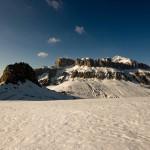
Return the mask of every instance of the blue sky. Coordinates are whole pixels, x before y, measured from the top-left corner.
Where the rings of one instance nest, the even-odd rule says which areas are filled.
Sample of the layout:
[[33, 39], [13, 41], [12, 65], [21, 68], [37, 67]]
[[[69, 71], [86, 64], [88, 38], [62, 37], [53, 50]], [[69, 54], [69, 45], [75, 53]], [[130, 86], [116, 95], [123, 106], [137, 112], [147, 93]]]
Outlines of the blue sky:
[[56, 57], [69, 57], [73, 58], [80, 57], [90, 57], [94, 58], [109, 57], [116, 55], [120, 55], [128, 57], [150, 64], [150, 1], [146, 0], [79, 0], [0, 0], [1, 3], [0, 8], [0, 69], [3, 69], [8, 64], [23, 61], [28, 63], [35, 67], [53, 64]]

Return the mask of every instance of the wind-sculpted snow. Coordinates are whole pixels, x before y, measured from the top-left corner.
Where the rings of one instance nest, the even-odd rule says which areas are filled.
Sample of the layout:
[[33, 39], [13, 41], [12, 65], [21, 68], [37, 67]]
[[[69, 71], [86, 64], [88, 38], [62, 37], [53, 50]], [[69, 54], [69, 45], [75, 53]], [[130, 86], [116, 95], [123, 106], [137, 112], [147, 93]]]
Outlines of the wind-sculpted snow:
[[150, 113], [150, 97], [142, 98], [108, 99], [67, 101], [56, 101], [34, 102], [27, 101], [19, 102], [0, 102], [0, 149], [3, 150], [150, 150], [150, 118], [149, 120]]

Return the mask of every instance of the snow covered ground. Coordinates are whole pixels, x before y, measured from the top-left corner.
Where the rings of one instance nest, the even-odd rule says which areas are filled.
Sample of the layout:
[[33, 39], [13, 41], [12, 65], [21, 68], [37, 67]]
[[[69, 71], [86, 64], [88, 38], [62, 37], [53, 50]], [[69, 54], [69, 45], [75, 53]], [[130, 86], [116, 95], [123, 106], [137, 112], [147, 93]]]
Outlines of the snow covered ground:
[[129, 97], [141, 97], [150, 96], [150, 89], [142, 87], [138, 84], [132, 82], [120, 80], [107, 80], [89, 79], [83, 79], [78, 78], [74, 79], [70, 79], [67, 81], [63, 82], [63, 83], [56, 86], [48, 86], [49, 89], [54, 90], [58, 92], [62, 92], [64, 91], [69, 94], [75, 96], [82, 98], [97, 98], [95, 97], [104, 98], [110, 98]]
[[72, 96], [64, 95], [64, 94], [49, 90], [43, 87], [43, 88], [40, 87], [30, 81], [27, 80], [25, 83], [12, 84], [11, 83], [7, 84], [1, 84], [0, 87], [0, 100], [27, 100], [25, 99], [32, 100], [47, 100], [54, 99], [52, 100], [59, 99], [73, 99], [73, 97]]
[[38, 101], [34, 102], [28, 101], [0, 101], [0, 149], [3, 150], [150, 150], [150, 97], [146, 97], [144, 98], [132, 98], [110, 99], [101, 99], [62, 101]]

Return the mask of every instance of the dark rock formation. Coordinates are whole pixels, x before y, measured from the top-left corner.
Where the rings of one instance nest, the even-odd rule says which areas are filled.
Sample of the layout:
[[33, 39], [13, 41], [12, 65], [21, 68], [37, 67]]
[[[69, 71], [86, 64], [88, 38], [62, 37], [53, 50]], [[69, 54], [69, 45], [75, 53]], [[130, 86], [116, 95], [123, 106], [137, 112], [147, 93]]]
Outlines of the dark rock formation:
[[22, 63], [16, 63], [12, 65], [8, 65], [5, 69], [2, 76], [0, 80], [0, 82], [5, 82], [6, 84], [9, 83], [17, 84], [19, 82], [26, 82], [24, 81], [28, 80], [38, 85], [39, 85], [38, 80], [37, 81], [36, 75], [33, 69], [32, 68], [32, 67], [25, 63], [21, 62]]
[[38, 68], [34, 69], [34, 70], [36, 74], [36, 76], [40, 76], [44, 73], [48, 73], [50, 69], [46, 67], [42, 67], [44, 68]]
[[39, 80], [40, 85], [43, 86], [47, 86], [51, 83], [50, 82], [48, 77], [47, 79]]
[[124, 72], [119, 71], [113, 72], [110, 71], [106, 72], [101, 71], [95, 72], [94, 71], [88, 72], [90, 71], [84, 72], [79, 72], [76, 70], [71, 73], [71, 78], [96, 78], [101, 80], [105, 79], [109, 79], [109, 80], [113, 79], [120, 80], [130, 81], [134, 81], [145, 84], [146, 85], [150, 85], [150, 73], [148, 72], [141, 72], [143, 73], [138, 72], [138, 71], [132, 74]]
[[109, 72], [111, 71], [106, 72], [106, 73], [101, 71], [97, 72], [88, 72], [90, 71], [86, 72], [83, 72], [73, 71], [71, 75], [72, 78], [77, 78], [75, 77], [82, 78], [96, 78], [101, 80], [106, 79], [115, 79], [119, 80], [124, 79], [125, 81], [127, 77], [121, 72]]
[[75, 65], [75, 60], [67, 58], [59, 58], [55, 61], [55, 65], [58, 67], [65, 67]]
[[51, 82], [51, 79], [56, 76], [58, 69], [54, 68], [39, 68], [35, 69], [36, 76], [38, 77], [43, 75], [44, 74], [48, 74], [48, 78], [40, 80], [39, 81], [40, 84], [44, 86], [48, 86]]
[[84, 66], [86, 66], [91, 67], [96, 65], [93, 63], [95, 63], [93, 59], [90, 58], [80, 59], [77, 58], [75, 62], [75, 65]]
[[150, 69], [150, 66], [147, 65], [142, 63], [138, 63], [135, 61], [133, 59], [131, 64], [120, 63], [118, 62], [113, 62], [111, 58], [95, 59], [95, 60], [90, 58], [86, 59], [81, 59], [77, 58], [75, 62], [75, 65], [81, 66], [96, 67], [109, 67], [118, 69], [122, 70], [133, 69], [138, 69], [136, 68], [143, 69]]
[[134, 73], [134, 77], [136, 80], [137, 81], [140, 83], [147, 85], [150, 85], [150, 73], [146, 72], [140, 72], [138, 71]]
[[138, 69], [136, 68], [143, 69], [150, 69], [150, 66], [147, 65], [142, 63], [139, 63], [133, 60], [131, 60], [131, 64], [128, 64], [119, 62], [115, 62], [111, 59], [113, 58], [107, 58], [97, 59], [85, 58], [81, 58], [83, 59], [77, 58], [76, 60], [65, 58], [59, 58], [55, 61], [55, 65], [58, 67], [65, 67], [75, 65], [81, 66], [96, 67], [109, 67], [118, 69], [122, 70], [133, 69]]

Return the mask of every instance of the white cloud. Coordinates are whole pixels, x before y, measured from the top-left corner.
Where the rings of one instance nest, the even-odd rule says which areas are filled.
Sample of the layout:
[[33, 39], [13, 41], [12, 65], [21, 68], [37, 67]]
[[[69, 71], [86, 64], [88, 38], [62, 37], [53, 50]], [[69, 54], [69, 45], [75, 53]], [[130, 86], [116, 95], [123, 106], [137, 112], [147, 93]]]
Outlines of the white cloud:
[[60, 9], [61, 8], [63, 3], [62, 4], [62, 0], [46, 0], [46, 1], [50, 7], [51, 7], [56, 10]]
[[75, 28], [75, 32], [76, 32], [81, 35], [81, 34], [85, 33], [85, 30], [83, 26], [76, 26]]
[[51, 37], [48, 39], [48, 43], [51, 44], [55, 44], [61, 42], [61, 40], [59, 38]]
[[44, 58], [48, 57], [48, 53], [44, 52], [40, 52], [36, 55], [39, 57]]

